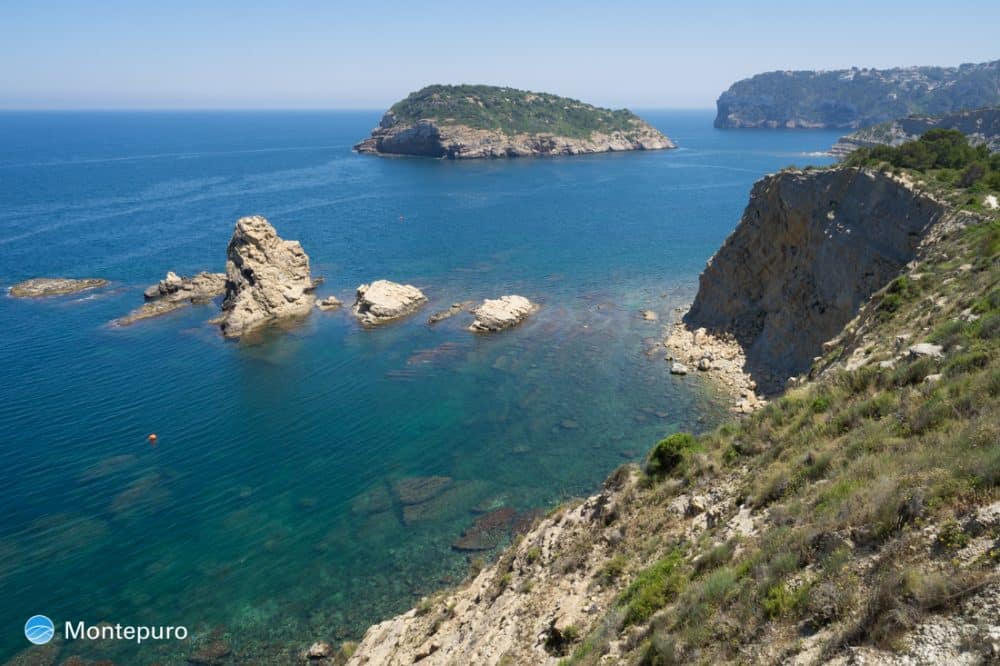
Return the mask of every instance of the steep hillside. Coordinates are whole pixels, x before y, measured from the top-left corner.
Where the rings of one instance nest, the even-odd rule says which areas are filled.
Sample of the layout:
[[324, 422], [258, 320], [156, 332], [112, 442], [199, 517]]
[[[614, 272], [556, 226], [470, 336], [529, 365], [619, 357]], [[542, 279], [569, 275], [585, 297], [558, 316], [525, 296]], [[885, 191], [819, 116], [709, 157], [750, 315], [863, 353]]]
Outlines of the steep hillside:
[[[1000, 658], [1000, 222], [996, 213], [967, 213], [935, 196], [944, 208], [922, 230], [911, 258], [873, 292], [788, 391], [750, 416], [699, 436], [677, 432], [655, 446], [642, 470], [628, 465], [611, 474], [599, 495], [557, 509], [464, 585], [428, 598], [412, 611], [372, 627], [353, 652], [350, 664], [451, 664], [926, 663], [989, 663]], [[828, 201], [832, 181], [872, 181], [842, 191], [863, 199], [839, 204], [873, 212], [855, 224], [883, 215], [909, 215], [912, 209], [879, 208], [875, 203], [896, 189], [885, 174], [848, 169], [784, 174], [770, 180], [803, 191], [760, 216], [812, 220], [817, 201]], [[893, 176], [917, 199], [933, 174], [902, 171]], [[793, 263], [758, 274], [780, 284], [798, 278]], [[766, 231], [753, 214], [739, 225]], [[747, 263], [768, 262], [764, 252], [745, 256]]]
[[1000, 105], [1000, 60], [977, 64], [964, 64], [958, 67], [915, 67], [880, 70], [854, 68], [847, 70], [815, 71], [779, 71], [764, 73], [736, 82], [718, 98], [715, 126], [722, 128], [760, 127], [779, 128], [860, 128], [913, 114], [944, 114], [969, 109]]

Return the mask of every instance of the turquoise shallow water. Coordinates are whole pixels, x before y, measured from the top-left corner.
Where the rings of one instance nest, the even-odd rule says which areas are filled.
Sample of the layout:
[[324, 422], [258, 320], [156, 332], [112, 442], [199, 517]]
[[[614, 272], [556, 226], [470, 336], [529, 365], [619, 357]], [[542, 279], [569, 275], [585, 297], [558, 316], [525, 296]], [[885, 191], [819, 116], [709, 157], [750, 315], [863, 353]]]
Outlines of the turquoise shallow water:
[[[690, 301], [703, 263], [736, 224], [753, 180], [788, 163], [826, 163], [810, 153], [828, 148], [835, 132], [718, 131], [708, 111], [643, 114], [681, 145], [677, 151], [534, 160], [466, 162], [361, 157], [349, 150], [379, 119], [372, 113], [0, 113], [0, 284], [37, 276], [108, 277], [114, 284], [104, 291], [42, 301], [0, 298], [0, 466], [4, 488], [0, 494], [0, 660], [26, 647], [22, 623], [35, 612], [63, 620], [187, 625], [198, 638], [217, 632], [245, 654], [267, 654], [278, 646], [357, 637], [370, 622], [410, 606], [417, 597], [467, 574], [470, 556], [450, 546], [481, 509], [505, 505], [522, 512], [592, 491], [615, 465], [639, 458], [655, 440], [676, 429], [706, 429], [725, 415], [696, 377], [671, 378], [661, 354], [645, 354], [676, 306]], [[418, 284], [432, 301], [418, 317], [376, 331], [361, 330], [346, 313], [315, 313], [306, 323], [252, 345], [224, 342], [206, 322], [216, 311], [204, 306], [118, 330], [106, 323], [142, 303], [141, 290], [168, 271], [224, 270], [226, 242], [239, 215], [266, 215], [284, 237], [299, 239], [325, 283], [318, 292], [350, 301], [355, 285], [381, 277]], [[429, 328], [425, 317], [453, 302], [515, 292], [544, 304], [527, 326], [495, 336], [473, 336], [460, 316]], [[76, 644], [62, 654], [105, 654], [126, 663], [182, 662], [185, 647]], [[416, 512], [393, 500], [393, 483], [429, 474], [453, 478], [450, 488]], [[659, 312], [661, 324], [640, 320], [640, 308]], [[149, 431], [160, 435], [156, 449], [145, 443]]]

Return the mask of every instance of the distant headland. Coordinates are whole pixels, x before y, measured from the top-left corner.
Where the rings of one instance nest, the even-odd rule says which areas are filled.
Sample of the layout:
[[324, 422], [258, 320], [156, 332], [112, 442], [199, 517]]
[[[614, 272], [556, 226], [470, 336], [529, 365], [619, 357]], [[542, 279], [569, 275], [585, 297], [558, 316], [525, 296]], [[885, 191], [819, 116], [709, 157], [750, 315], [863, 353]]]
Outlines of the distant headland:
[[570, 98], [503, 87], [480, 85], [429, 85], [390, 107], [370, 136], [354, 147], [360, 153], [421, 156], [458, 159], [569, 155], [636, 150], [674, 149], [675, 144], [666, 136], [630, 111], [599, 108]]
[[1000, 105], [1000, 60], [976, 64], [964, 64], [957, 67], [912, 67], [885, 69], [859, 68], [824, 71], [777, 71], [764, 73], [736, 82], [718, 98], [715, 128], [841, 128], [856, 129], [916, 114], [942, 115], [962, 110]]

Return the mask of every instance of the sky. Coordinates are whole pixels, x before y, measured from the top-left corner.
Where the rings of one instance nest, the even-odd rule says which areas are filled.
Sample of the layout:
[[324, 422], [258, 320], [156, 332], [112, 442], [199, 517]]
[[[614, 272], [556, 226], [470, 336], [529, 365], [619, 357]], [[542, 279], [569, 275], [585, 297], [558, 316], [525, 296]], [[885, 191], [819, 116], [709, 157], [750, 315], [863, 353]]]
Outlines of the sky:
[[0, 109], [380, 109], [429, 83], [486, 83], [555, 93], [614, 108], [713, 108], [717, 96], [734, 81], [768, 70], [958, 64], [999, 59], [1000, 2], [957, 0], [945, 2], [828, 0], [824, 2], [729, 1], [669, 2], [565, 0], [518, 2], [368, 0], [364, 2], [294, 0], [279, 2], [234, 1], [0, 0]]

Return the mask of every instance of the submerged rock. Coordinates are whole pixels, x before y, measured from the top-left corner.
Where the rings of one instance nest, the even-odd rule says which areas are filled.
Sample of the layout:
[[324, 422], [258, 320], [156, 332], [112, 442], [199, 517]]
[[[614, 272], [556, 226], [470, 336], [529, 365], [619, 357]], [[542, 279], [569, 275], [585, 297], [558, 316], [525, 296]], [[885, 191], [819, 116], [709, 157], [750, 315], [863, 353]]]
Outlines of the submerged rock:
[[392, 499], [386, 487], [382, 483], [372, 487], [358, 495], [351, 502], [351, 512], [358, 515], [371, 515], [387, 511], [392, 508]]
[[408, 477], [397, 481], [394, 485], [394, 489], [401, 504], [406, 505], [414, 505], [428, 501], [450, 487], [453, 481], [451, 477], [443, 476], [431, 476], [429, 477]]
[[431, 315], [428, 319], [428, 324], [432, 325], [456, 315], [460, 313], [464, 309], [470, 306], [472, 302], [466, 302], [464, 303], [453, 303], [448, 309], [437, 312]]
[[106, 279], [93, 278], [81, 279], [59, 278], [36, 278], [20, 282], [10, 287], [9, 294], [14, 297], [26, 297], [33, 298], [72, 294], [105, 286], [109, 283]]
[[280, 319], [305, 316], [311, 311], [315, 298], [312, 293], [315, 283], [311, 276], [308, 256], [297, 241], [283, 240], [263, 216], [249, 216], [238, 220], [227, 250], [225, 297], [220, 325], [225, 337], [239, 337], [247, 332]]
[[475, 319], [469, 330], [479, 332], [499, 331], [517, 325], [538, 309], [538, 305], [519, 295], [507, 295], [497, 299], [486, 299], [472, 311]]
[[316, 302], [316, 307], [322, 311], [330, 311], [338, 309], [342, 306], [342, 302], [334, 296], [330, 296]]
[[428, 300], [419, 289], [411, 285], [404, 285], [386, 280], [378, 280], [370, 284], [362, 284], [357, 289], [356, 300], [353, 307], [353, 312], [362, 324], [370, 326], [383, 323], [407, 316], [415, 311]]
[[504, 507], [485, 514], [477, 518], [452, 545], [453, 550], [468, 552], [490, 550], [500, 545], [508, 535], [517, 512], [513, 508]]
[[222, 273], [214, 273], [202, 272], [190, 277], [182, 277], [171, 271], [164, 278], [144, 291], [145, 304], [124, 317], [114, 320], [116, 325], [127, 326], [137, 321], [163, 315], [191, 304], [206, 303], [225, 292], [226, 275]]

